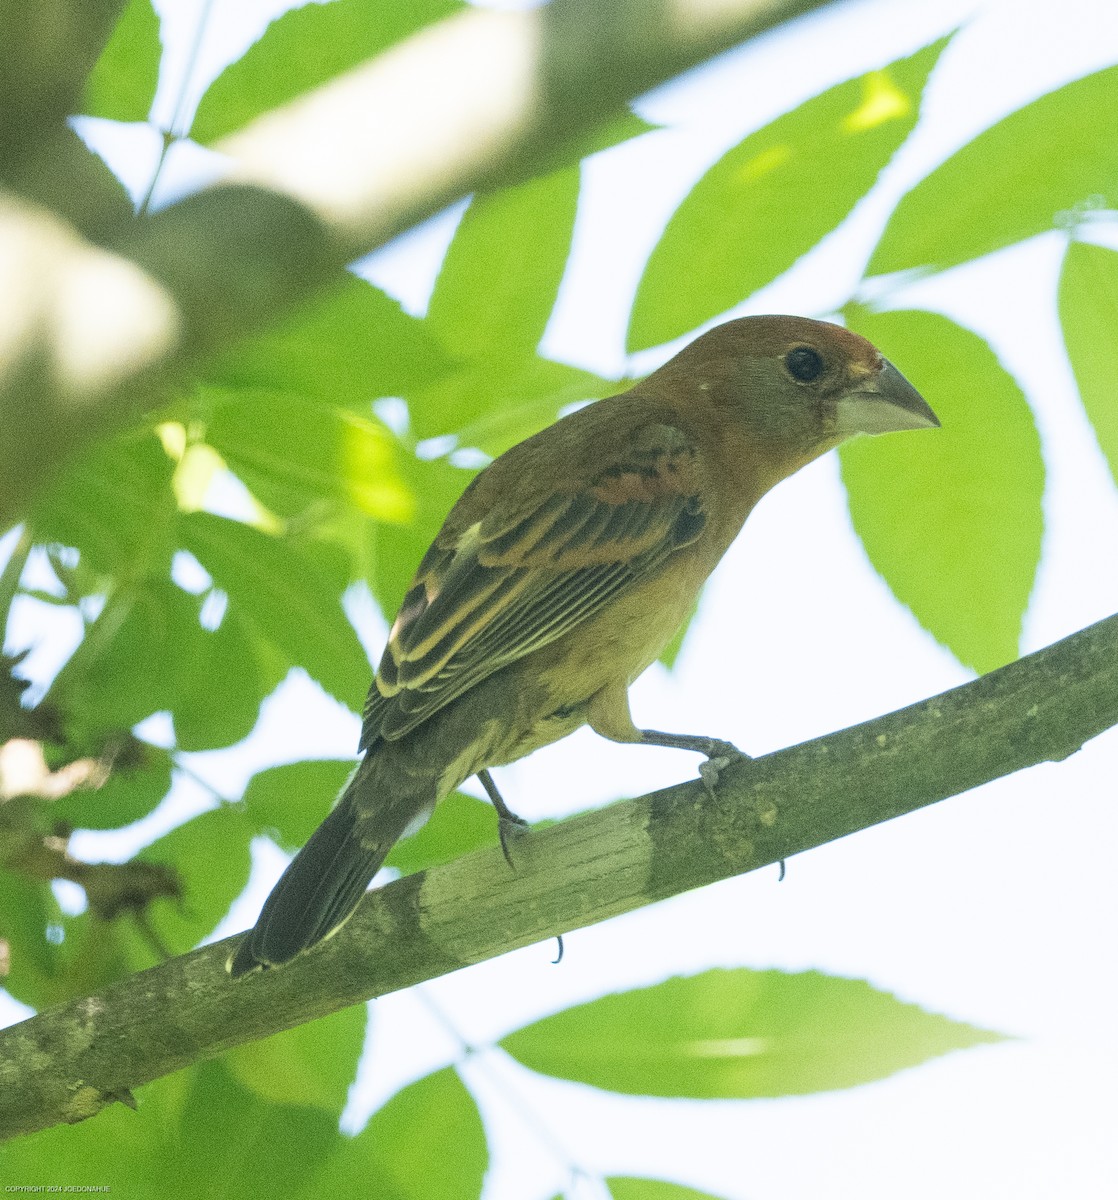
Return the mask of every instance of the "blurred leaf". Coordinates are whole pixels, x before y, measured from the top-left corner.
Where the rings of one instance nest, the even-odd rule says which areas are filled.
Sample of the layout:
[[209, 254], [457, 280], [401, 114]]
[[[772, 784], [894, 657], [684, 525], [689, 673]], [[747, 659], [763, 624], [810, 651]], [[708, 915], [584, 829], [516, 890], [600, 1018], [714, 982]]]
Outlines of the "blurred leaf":
[[203, 630], [195, 641], [193, 654], [181, 665], [172, 713], [178, 749], [189, 751], [200, 751], [233, 745], [248, 736], [256, 724], [261, 703], [271, 689], [265, 685], [254, 639], [237, 609], [228, 608], [216, 631]]
[[354, 1080], [365, 1037], [367, 1011], [364, 1005], [353, 1005], [327, 1016], [260, 1040], [236, 1047], [223, 1056], [223, 1063], [241, 1084], [271, 1104], [313, 1105], [325, 1109], [336, 1117], [344, 1109], [349, 1089]]
[[345, 1139], [338, 1132], [336, 1114], [328, 1114], [316, 1106], [276, 1103], [262, 1098], [243, 1084], [222, 1060], [197, 1065], [190, 1071], [190, 1087], [178, 1127], [166, 1132], [162, 1162], [153, 1166], [146, 1191], [136, 1193], [162, 1197], [172, 1193], [183, 1197], [219, 1200], [256, 1196], [289, 1196], [316, 1173]]
[[481, 1116], [454, 1069], [446, 1068], [417, 1081], [396, 1094], [373, 1118], [362, 1133], [344, 1142], [323, 1168], [297, 1195], [305, 1198], [328, 1196], [370, 1196], [382, 1200], [469, 1200], [480, 1195], [489, 1157]]
[[78, 789], [55, 801], [50, 810], [52, 817], [66, 822], [75, 828], [100, 830], [117, 829], [137, 821], [155, 809], [170, 790], [172, 774], [170, 757], [166, 751], [148, 746], [145, 750], [147, 762], [140, 768], [114, 768], [105, 783], [97, 789]]
[[314, 3], [286, 12], [271, 23], [259, 41], [221, 74], [202, 98], [190, 134], [203, 145], [247, 124], [251, 120], [379, 54], [425, 26], [459, 11], [463, 6], [455, 0], [410, 0], [403, 4], [371, 4], [366, 0], [336, 0], [329, 4]]
[[347, 273], [343, 282], [304, 306], [286, 322], [239, 345], [208, 368], [205, 377], [209, 383], [229, 388], [252, 388], [282, 392], [360, 411], [371, 401], [386, 396], [403, 395], [442, 376], [452, 365], [423, 322], [405, 313], [398, 304], [369, 282]]
[[378, 524], [373, 531], [374, 570], [369, 582], [375, 598], [389, 621], [394, 616], [419, 563], [453, 505], [468, 484], [474, 472], [453, 466], [446, 458], [423, 460], [405, 454], [401, 461], [401, 468], [407, 485], [417, 500], [416, 515], [409, 525]]
[[[158, 899], [147, 911], [147, 921], [172, 954], [184, 953], [196, 946], [214, 930], [247, 884], [250, 867], [249, 839], [252, 831], [244, 815], [236, 806], [224, 805], [196, 816], [147, 846], [136, 856], [138, 860], [161, 864], [174, 870], [182, 883], [183, 897], [179, 904]], [[136, 969], [151, 965], [151, 949], [145, 943], [137, 952]]]
[[612, 1200], [718, 1200], [709, 1193], [661, 1180], [629, 1177], [607, 1177], [605, 1181]]
[[[56, 677], [48, 693], [49, 700], [66, 713], [68, 725], [81, 737], [98, 731], [127, 730], [153, 713], [173, 709], [181, 673], [197, 654], [203, 633], [198, 621], [198, 601], [164, 577], [151, 576], [132, 585], [126, 584], [111, 595], [97, 619], [89, 626], [81, 644]], [[123, 559], [117, 570], [127, 569]]]
[[413, 395], [410, 407], [416, 436], [421, 439], [449, 433], [457, 434], [459, 446], [477, 448], [495, 457], [506, 449], [555, 421], [565, 406], [610, 395], [625, 389], [625, 385], [530, 353], [514, 358], [506, 358], [476, 364], [464, 371], [447, 376]]
[[869, 276], [915, 268], [944, 269], [1077, 220], [1077, 209], [1118, 204], [1118, 144], [1111, 115], [1118, 106], [1118, 66], [1077, 79], [1014, 112], [963, 146], [903, 197], [892, 214], [865, 272]]
[[10, 182], [17, 188], [21, 196], [48, 209], [56, 220], [69, 223], [87, 239], [96, 242], [120, 238], [122, 226], [134, 219], [134, 205], [126, 189], [98, 153], [87, 145], [76, 129], [62, 125], [40, 144], [32, 146]]
[[36, 1008], [47, 1006], [53, 1000], [49, 989], [54, 978], [64, 969], [63, 951], [47, 937], [47, 927], [58, 923], [61, 913], [48, 885], [30, 881], [0, 864], [0, 942], [6, 943], [8, 975], [0, 976], [0, 984], [21, 1002]]
[[211, 399], [211, 415], [206, 428], [207, 440], [262, 504], [280, 516], [291, 517], [324, 500], [340, 502], [378, 520], [404, 522], [410, 518], [415, 502], [401, 478], [396, 460], [399, 453], [395, 437], [377, 418], [360, 416], [346, 409], [277, 393], [251, 391], [247, 393], [216, 393]]
[[622, 113], [588, 133], [579, 144], [575, 152], [579, 159], [604, 151], [663, 127], [649, 121], [626, 108]]
[[185, 1168], [184, 1155], [198, 1145], [191, 1137], [174, 1147], [178, 1104], [193, 1078], [194, 1071], [182, 1071], [137, 1090], [137, 1112], [121, 1104], [112, 1105], [92, 1119], [73, 1125], [61, 1125], [7, 1142], [3, 1154], [4, 1177], [14, 1183], [44, 1179], [63, 1181], [97, 1181], [90, 1186], [105, 1187], [125, 1196], [161, 1196], [169, 1199], [186, 1195], [176, 1188]]
[[311, 760], [291, 763], [259, 771], [250, 780], [244, 792], [243, 801], [254, 833], [277, 834], [280, 845], [291, 851], [303, 845], [326, 816], [356, 764], [355, 760]]
[[80, 109], [87, 115], [125, 122], [146, 122], [155, 95], [161, 56], [160, 23], [150, 0], [128, 0], [111, 36], [87, 81]]
[[967, 666], [984, 673], [1016, 658], [1022, 622], [1039, 563], [1043, 525], [1044, 470], [1037, 430], [1020, 388], [981, 337], [940, 315], [915, 311], [873, 313], [852, 305], [847, 311], [850, 327], [870, 339], [918, 388], [939, 416], [943, 429], [877, 439], [861, 438], [839, 449], [853, 524], [875, 569], [923, 625]]
[[660, 655], [659, 660], [668, 670], [673, 670], [688, 633], [698, 611], [699, 601], [697, 600], [693, 605], [690, 612], [684, 622], [673, 636]]
[[448, 349], [464, 360], [505, 358], [515, 353], [534, 353], [550, 317], [569, 254], [579, 193], [580, 174], [577, 165], [491, 194], [475, 196], [458, 226], [437, 278], [426, 318]]
[[907, 58], [834, 87], [744, 139], [705, 173], [672, 217], [648, 261], [638, 288], [630, 320], [628, 347], [633, 351], [671, 341], [731, 308], [785, 271], [846, 217], [914, 127], [925, 82], [949, 39], [941, 39]]
[[386, 865], [397, 869], [405, 875], [449, 862], [473, 849], [498, 845], [497, 821], [495, 811], [489, 803], [456, 791], [441, 799], [429, 821], [415, 834], [395, 844], [386, 861]]
[[149, 430], [140, 430], [97, 443], [71, 467], [37, 503], [29, 520], [36, 541], [76, 547], [95, 569], [111, 576], [119, 573], [123, 563], [132, 572], [170, 562], [170, 528], [176, 509], [171, 483], [174, 466], [156, 435]]
[[742, 968], [707, 972], [609, 996], [567, 1009], [511, 1034], [499, 1044], [520, 1062], [538, 1072], [626, 1094], [702, 1099], [775, 1097], [841, 1089], [876, 1080], [952, 1050], [1002, 1039], [1000, 1035], [927, 1012], [857, 980], [834, 978], [815, 972], [754, 971]]
[[1066, 348], [1082, 401], [1114, 479], [1118, 484], [1118, 406], [1115, 383], [1118, 378], [1118, 252], [1096, 245], [1072, 240], [1065, 254], [1058, 291], [1059, 314]]
[[183, 546], [194, 555], [228, 597], [231, 606], [294, 664], [303, 667], [326, 691], [355, 711], [361, 711], [370, 671], [366, 655], [341, 606], [340, 597], [349, 579], [342, 563], [333, 568], [320, 555], [326, 548], [317, 546], [315, 554], [243, 524], [207, 513], [183, 514], [179, 525]]

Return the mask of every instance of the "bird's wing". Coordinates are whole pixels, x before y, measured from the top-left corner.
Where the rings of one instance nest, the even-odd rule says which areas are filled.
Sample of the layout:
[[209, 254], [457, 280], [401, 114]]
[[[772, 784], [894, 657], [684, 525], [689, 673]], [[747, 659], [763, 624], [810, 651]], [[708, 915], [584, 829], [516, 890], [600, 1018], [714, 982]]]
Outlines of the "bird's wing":
[[425, 556], [397, 616], [365, 709], [361, 746], [365, 748], [378, 738], [398, 739], [493, 672], [561, 637], [641, 579], [653, 573], [669, 555], [700, 537], [706, 522], [700, 486], [702, 467], [693, 444], [674, 425], [650, 424], [635, 429], [624, 446], [590, 476], [525, 507], [499, 504], [444, 546], [441, 534]]

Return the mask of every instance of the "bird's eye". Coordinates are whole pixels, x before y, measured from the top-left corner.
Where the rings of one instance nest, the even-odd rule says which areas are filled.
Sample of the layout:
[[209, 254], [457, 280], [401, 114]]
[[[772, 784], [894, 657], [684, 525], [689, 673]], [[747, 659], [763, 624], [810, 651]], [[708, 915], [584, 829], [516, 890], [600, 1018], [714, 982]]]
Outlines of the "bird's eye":
[[806, 383], [814, 381], [822, 373], [824, 365], [822, 358], [818, 352], [809, 347], [801, 346], [790, 350], [785, 357], [785, 364], [788, 371], [795, 380]]

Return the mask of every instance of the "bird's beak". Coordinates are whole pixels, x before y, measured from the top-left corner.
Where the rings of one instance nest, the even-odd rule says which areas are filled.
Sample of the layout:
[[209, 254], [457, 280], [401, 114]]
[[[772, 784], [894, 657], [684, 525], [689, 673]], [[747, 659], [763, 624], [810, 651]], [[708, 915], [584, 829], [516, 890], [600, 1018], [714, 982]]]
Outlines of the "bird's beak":
[[874, 375], [858, 384], [837, 401], [835, 431], [844, 438], [858, 434], [875, 434], [941, 426], [940, 422], [931, 408], [915, 389], [891, 363], [883, 360], [883, 365]]

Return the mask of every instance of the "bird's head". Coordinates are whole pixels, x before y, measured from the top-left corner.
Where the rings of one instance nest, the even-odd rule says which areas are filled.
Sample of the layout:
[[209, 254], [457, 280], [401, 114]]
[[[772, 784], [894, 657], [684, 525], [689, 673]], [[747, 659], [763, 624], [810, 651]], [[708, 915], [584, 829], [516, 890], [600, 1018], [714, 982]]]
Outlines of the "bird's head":
[[935, 427], [941, 424], [930, 407], [906, 379], [865, 338], [834, 324], [793, 316], [758, 316], [736, 319], [715, 328], [694, 341], [662, 370], [678, 372], [747, 435], [752, 446], [791, 471], [853, 436]]

